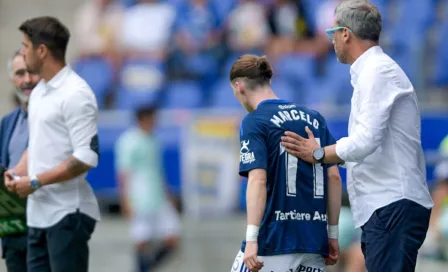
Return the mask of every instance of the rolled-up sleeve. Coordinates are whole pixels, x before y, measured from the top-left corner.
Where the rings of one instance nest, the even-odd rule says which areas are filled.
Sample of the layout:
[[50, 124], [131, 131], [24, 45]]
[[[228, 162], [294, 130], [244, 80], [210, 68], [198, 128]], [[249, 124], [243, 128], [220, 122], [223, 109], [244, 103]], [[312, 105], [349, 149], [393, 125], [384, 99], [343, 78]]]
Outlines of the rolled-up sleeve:
[[82, 162], [93, 167], [96, 167], [98, 163], [99, 153], [99, 146], [97, 122], [98, 118], [98, 111], [96, 99], [91, 91], [87, 89], [89, 87], [82, 87], [73, 93], [63, 104], [63, 112], [70, 139], [73, 149], [73, 156]]
[[360, 97], [357, 115], [352, 117], [355, 118], [355, 132], [348, 137], [342, 138], [336, 143], [336, 152], [337, 156], [346, 162], [361, 162], [379, 147], [385, 135], [389, 123], [391, 111], [394, 101], [401, 95], [406, 93], [395, 80], [397, 80], [396, 69], [395, 65], [383, 66], [368, 69], [372, 72], [366, 74], [358, 79], [358, 90]]

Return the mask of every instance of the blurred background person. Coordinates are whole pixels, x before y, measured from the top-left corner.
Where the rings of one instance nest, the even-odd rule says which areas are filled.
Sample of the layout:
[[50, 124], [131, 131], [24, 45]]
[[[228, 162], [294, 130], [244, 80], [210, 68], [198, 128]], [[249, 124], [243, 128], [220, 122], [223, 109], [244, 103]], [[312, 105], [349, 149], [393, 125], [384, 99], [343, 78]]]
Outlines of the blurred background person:
[[[0, 128], [0, 164], [9, 169], [14, 168], [17, 164], [28, 146], [28, 115], [27, 111], [30, 94], [41, 78], [38, 74], [28, 71], [25, 62], [24, 58], [20, 53], [20, 51], [16, 51], [13, 56], [8, 62], [8, 69], [11, 82], [15, 89], [15, 95], [19, 100], [21, 105], [10, 113], [2, 118]], [[27, 272], [27, 267], [26, 257], [27, 255], [27, 232], [7, 236], [2, 238], [2, 252], [8, 272]]]
[[227, 21], [227, 42], [232, 54], [239, 55], [249, 52], [258, 53], [262, 53], [267, 41], [269, 33], [268, 32], [268, 23], [266, 14], [263, 6], [260, 1], [252, 0], [238, 0], [238, 3], [228, 16]]
[[[152, 106], [142, 106], [137, 109], [136, 114], [137, 123], [135, 127], [128, 130], [119, 139], [116, 147], [118, 176], [120, 189], [121, 203], [123, 213], [130, 223], [131, 235], [135, 245], [137, 264], [137, 271], [146, 272], [175, 249], [178, 245], [180, 232], [180, 223], [178, 214], [170, 200], [169, 192], [165, 183], [159, 147], [153, 132], [156, 114], [156, 108]], [[161, 241], [161, 245], [156, 244]]]
[[80, 58], [93, 58], [97, 57], [104, 58], [110, 61], [115, 65], [119, 65], [119, 60], [120, 58], [117, 31], [122, 25], [123, 14], [125, 10], [123, 6], [113, 0], [89, 0], [79, 7], [76, 12], [75, 15], [76, 26], [74, 30], [74, 37], [77, 43], [78, 53]]
[[124, 51], [125, 57], [130, 58], [144, 58], [158, 60], [165, 60], [172, 32], [172, 28], [175, 20], [176, 12], [175, 8], [170, 4], [163, 1], [153, 0], [138, 0], [136, 4], [130, 7], [124, 12], [123, 23], [119, 30], [120, 43]]

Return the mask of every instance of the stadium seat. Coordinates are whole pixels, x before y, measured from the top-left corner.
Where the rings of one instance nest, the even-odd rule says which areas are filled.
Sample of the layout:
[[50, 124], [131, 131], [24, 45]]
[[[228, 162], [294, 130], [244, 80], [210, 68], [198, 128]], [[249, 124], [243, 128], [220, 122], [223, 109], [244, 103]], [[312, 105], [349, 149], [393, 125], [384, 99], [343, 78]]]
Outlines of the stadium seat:
[[98, 57], [98, 58], [81, 59], [75, 62], [73, 66], [74, 71], [87, 82], [92, 89], [96, 96], [99, 109], [105, 109], [105, 99], [112, 87], [113, 79], [113, 69], [109, 62], [102, 58]]
[[218, 14], [220, 18], [218, 19], [222, 22], [225, 21], [231, 11], [235, 6], [237, 2], [236, 0], [224, 0], [226, 1], [220, 0], [212, 0], [212, 2], [215, 7]]
[[280, 57], [274, 64], [274, 71], [275, 77], [280, 77], [286, 79], [290, 84], [296, 88], [295, 92], [297, 93], [296, 97], [307, 96], [304, 90], [304, 86], [305, 86], [316, 77], [317, 64], [314, 57], [301, 54], [287, 54]]
[[434, 73], [432, 81], [437, 87], [448, 87], [448, 48], [446, 44], [448, 37], [448, 22], [446, 22], [441, 28], [437, 36], [438, 40], [433, 57], [434, 55]]
[[201, 90], [199, 84], [193, 81], [177, 81], [169, 83], [167, 88], [163, 105], [166, 108], [178, 108], [187, 109], [196, 108], [201, 106], [202, 99], [202, 95]]
[[132, 109], [136, 104], [143, 103], [155, 103], [160, 97], [165, 78], [164, 68], [163, 64], [157, 62], [144, 60], [128, 60], [123, 64], [120, 75], [120, 81], [116, 101], [116, 107], [119, 109]]
[[211, 101], [211, 105], [212, 107], [221, 108], [241, 108], [241, 105], [237, 99], [233, 94], [233, 92], [230, 85], [229, 79], [226, 77], [217, 81], [217, 82], [213, 88], [212, 87], [212, 91], [211, 95], [212, 97]]
[[346, 105], [350, 103], [353, 87], [351, 86], [350, 65], [340, 63], [334, 54], [330, 54], [325, 64], [325, 72], [324, 77], [309, 82], [306, 87], [307, 88], [306, 105], [319, 105], [332, 103], [340, 105]]
[[298, 91], [292, 88], [292, 86], [285, 80], [277, 77], [272, 79], [272, 82], [271, 86], [276, 95], [281, 99], [286, 100], [293, 102], [297, 101], [296, 91]]

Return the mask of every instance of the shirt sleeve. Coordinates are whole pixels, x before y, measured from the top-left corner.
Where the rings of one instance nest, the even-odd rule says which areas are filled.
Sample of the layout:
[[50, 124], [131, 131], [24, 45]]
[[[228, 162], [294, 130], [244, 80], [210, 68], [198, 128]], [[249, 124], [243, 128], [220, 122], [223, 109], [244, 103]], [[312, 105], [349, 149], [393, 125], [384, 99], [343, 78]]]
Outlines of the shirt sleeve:
[[95, 168], [98, 164], [99, 152], [98, 130], [97, 126], [98, 112], [96, 100], [93, 94], [90, 90], [83, 89], [79, 89], [67, 99], [63, 105], [63, 113], [71, 142], [73, 150], [73, 156], [82, 162]]
[[384, 65], [378, 67], [367, 76], [358, 79], [358, 95], [360, 95], [359, 116], [356, 116], [356, 128], [354, 133], [348, 137], [345, 137], [339, 140], [336, 145], [336, 152], [339, 158], [347, 162], [361, 162], [379, 147], [386, 133], [393, 104], [401, 95], [406, 94], [395, 81], [397, 76], [395, 72], [396, 67], [388, 62], [388, 66]]
[[[336, 144], [336, 141], [331, 132], [324, 117], [323, 116], [319, 114], [321, 122], [322, 122], [321, 139], [321, 144], [320, 142], [321, 147], [330, 146]], [[328, 168], [336, 164], [327, 164]]]
[[129, 144], [133, 143], [123, 135], [119, 139], [116, 143], [115, 148], [115, 162], [116, 168], [120, 173], [123, 172], [131, 172], [132, 170], [132, 146]]
[[267, 142], [264, 134], [262, 128], [261, 124], [252, 118], [247, 117], [241, 122], [240, 137], [240, 159], [239, 174], [244, 177], [248, 177], [249, 171], [256, 169], [267, 169]]

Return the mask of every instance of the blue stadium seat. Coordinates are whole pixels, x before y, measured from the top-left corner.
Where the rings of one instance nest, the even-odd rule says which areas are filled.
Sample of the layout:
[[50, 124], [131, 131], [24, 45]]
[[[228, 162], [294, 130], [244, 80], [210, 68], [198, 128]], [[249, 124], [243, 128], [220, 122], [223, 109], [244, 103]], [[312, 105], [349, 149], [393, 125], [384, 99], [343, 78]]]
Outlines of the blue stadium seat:
[[296, 88], [296, 97], [301, 97], [306, 96], [306, 92], [304, 86], [308, 85], [309, 82], [314, 80], [316, 76], [317, 64], [314, 57], [300, 54], [286, 54], [278, 59], [274, 65], [274, 71], [275, 77], [280, 77], [286, 79], [290, 84]]
[[137, 0], [122, 0], [118, 1], [121, 2], [119, 3], [126, 7], [130, 7], [136, 4], [137, 2]]
[[232, 10], [235, 6], [237, 2], [237, 0], [224, 0], [226, 1], [220, 0], [212, 0], [213, 4], [215, 7], [218, 14], [219, 18], [221, 22], [225, 21], [227, 17]]
[[120, 75], [120, 81], [116, 101], [116, 107], [119, 109], [133, 109], [138, 103], [155, 103], [160, 97], [165, 78], [164, 66], [162, 63], [142, 59], [138, 60], [131, 60], [125, 61], [122, 67]]
[[323, 78], [319, 78], [313, 81], [310, 81], [307, 86], [307, 95], [305, 100], [307, 105], [319, 105], [328, 103], [332, 103], [340, 105], [345, 105], [350, 104], [353, 89], [351, 85], [350, 76], [350, 65], [344, 64], [337, 61], [335, 54], [330, 54], [325, 64], [325, 74]]
[[163, 105], [166, 108], [179, 108], [188, 109], [200, 107], [202, 102], [202, 95], [200, 87], [198, 83], [194, 81], [177, 81], [169, 83], [167, 88]]
[[446, 44], [448, 37], [448, 22], [445, 22], [441, 28], [437, 36], [439, 40], [436, 46], [436, 49], [433, 55], [434, 57], [434, 73], [432, 81], [436, 86], [441, 87], [448, 87], [448, 47]]
[[218, 73], [218, 62], [216, 56], [210, 53], [201, 53], [199, 54], [183, 56], [183, 65], [188, 69], [189, 73], [201, 76], [208, 76], [206, 75], [216, 76]]
[[212, 87], [212, 91], [211, 95], [212, 97], [211, 101], [211, 105], [212, 107], [221, 108], [241, 108], [241, 105], [237, 99], [233, 94], [233, 92], [230, 85], [229, 79], [226, 77], [217, 81], [217, 82], [213, 88]]
[[297, 101], [296, 97], [296, 90], [292, 88], [292, 87], [287, 81], [277, 77], [272, 79], [271, 87], [275, 93], [280, 99], [287, 100], [292, 102], [296, 102]]
[[112, 67], [109, 62], [104, 59], [99, 57], [98, 58], [94, 57], [96, 58], [81, 59], [75, 62], [73, 66], [74, 71], [86, 81], [92, 89], [96, 96], [98, 104], [99, 109], [104, 109], [105, 105], [105, 99], [112, 87], [113, 79], [113, 71]]

